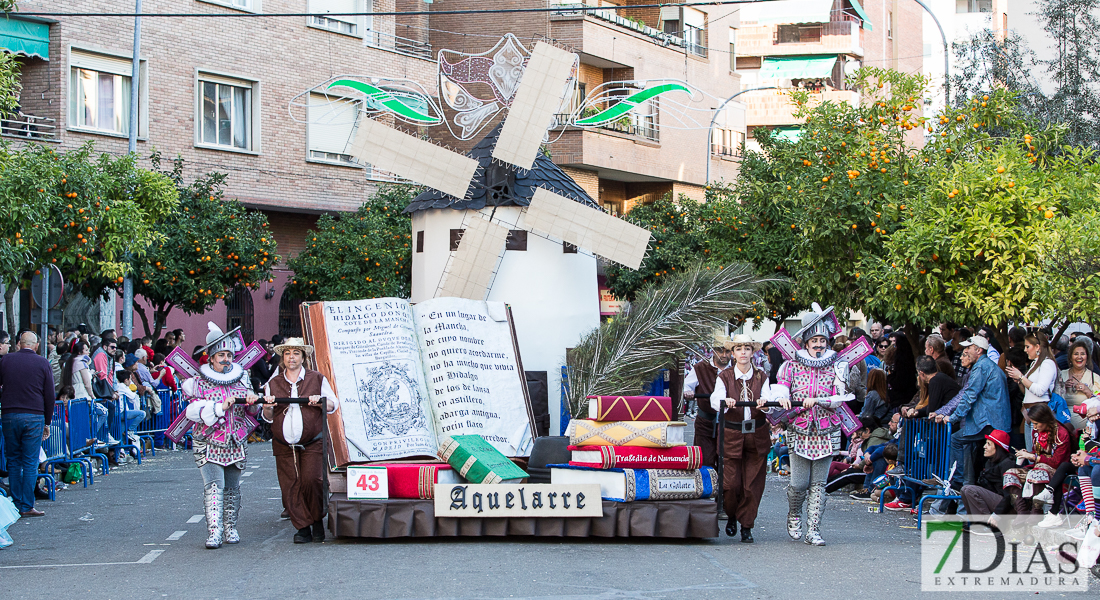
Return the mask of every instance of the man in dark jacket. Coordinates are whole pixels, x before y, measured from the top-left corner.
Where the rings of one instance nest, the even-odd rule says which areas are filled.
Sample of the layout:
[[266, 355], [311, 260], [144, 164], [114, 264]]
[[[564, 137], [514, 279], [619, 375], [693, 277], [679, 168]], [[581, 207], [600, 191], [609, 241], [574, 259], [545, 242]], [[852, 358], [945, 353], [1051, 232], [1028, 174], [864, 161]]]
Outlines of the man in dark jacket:
[[986, 457], [986, 466], [978, 476], [976, 484], [964, 486], [960, 492], [968, 515], [991, 515], [991, 524], [995, 524], [994, 516], [1007, 513], [1011, 505], [1004, 493], [1003, 480], [1005, 471], [1016, 466], [1014, 456], [1009, 451], [1009, 433], [999, 430], [994, 430], [985, 436], [984, 456]]
[[960, 385], [953, 379], [939, 369], [938, 361], [927, 355], [923, 355], [918, 358], [916, 363], [918, 380], [926, 384], [928, 399], [927, 405], [919, 409], [913, 404], [902, 409], [903, 416], [914, 418], [925, 418], [930, 413], [939, 409], [957, 395], [961, 389]]
[[44, 512], [34, 509], [34, 489], [38, 472], [38, 462], [41, 444], [49, 436], [55, 401], [52, 369], [48, 361], [37, 354], [38, 340], [34, 332], [24, 332], [19, 338], [16, 352], [6, 354], [0, 362], [0, 408], [4, 441], [4, 450], [9, 472], [9, 480], [13, 502], [23, 517], [44, 516]]

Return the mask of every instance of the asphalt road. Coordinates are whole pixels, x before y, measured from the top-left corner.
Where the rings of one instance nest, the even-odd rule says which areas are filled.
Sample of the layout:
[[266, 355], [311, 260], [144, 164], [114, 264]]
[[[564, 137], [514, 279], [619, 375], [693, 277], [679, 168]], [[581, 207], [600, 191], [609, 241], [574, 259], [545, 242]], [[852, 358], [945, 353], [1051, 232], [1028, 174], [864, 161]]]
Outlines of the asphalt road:
[[753, 545], [741, 544], [738, 538], [692, 541], [537, 539], [439, 539], [404, 541], [329, 540], [322, 544], [293, 545], [290, 522], [278, 520], [281, 509], [273, 459], [267, 444], [253, 444], [243, 486], [240, 545], [205, 550], [205, 524], [201, 517], [201, 479], [188, 452], [160, 452], [143, 463], [121, 466], [86, 489], [78, 485], [58, 493], [57, 502], [39, 502], [47, 517], [21, 520], [9, 529], [16, 545], [0, 551], [0, 596], [6, 599], [186, 598], [190, 600], [240, 598], [496, 599], [593, 600], [684, 598], [701, 599], [811, 597], [815, 600], [863, 598], [914, 598], [920, 595], [918, 531], [908, 514], [869, 514], [867, 505], [837, 493], [830, 497], [822, 532], [829, 545], [819, 548], [788, 540], [783, 524], [786, 507], [783, 479], [770, 474]]

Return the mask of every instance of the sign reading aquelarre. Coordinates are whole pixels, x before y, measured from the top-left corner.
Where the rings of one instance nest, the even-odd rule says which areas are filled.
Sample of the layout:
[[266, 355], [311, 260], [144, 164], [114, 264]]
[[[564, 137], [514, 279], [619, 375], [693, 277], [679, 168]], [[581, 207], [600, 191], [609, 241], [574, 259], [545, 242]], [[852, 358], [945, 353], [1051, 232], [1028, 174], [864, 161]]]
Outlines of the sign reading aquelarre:
[[564, 485], [542, 484], [436, 484], [435, 489], [435, 517], [599, 517], [603, 515], [600, 486], [596, 484], [576, 484]]

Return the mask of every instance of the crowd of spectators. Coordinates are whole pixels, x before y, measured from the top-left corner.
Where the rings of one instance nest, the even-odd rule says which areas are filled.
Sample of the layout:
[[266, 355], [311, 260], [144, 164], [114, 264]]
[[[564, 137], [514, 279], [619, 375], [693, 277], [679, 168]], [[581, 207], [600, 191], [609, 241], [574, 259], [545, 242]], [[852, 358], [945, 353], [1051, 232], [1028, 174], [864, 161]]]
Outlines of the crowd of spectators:
[[[850, 406], [863, 425], [846, 443], [838, 443], [828, 488], [831, 493], [850, 486], [854, 500], [876, 500], [886, 486], [901, 483], [903, 488], [888, 497], [887, 510], [915, 512], [914, 504], [925, 491], [948, 485], [963, 498], [961, 502], [943, 501], [931, 504], [931, 511], [985, 516], [994, 525], [1003, 519], [1042, 514], [1038, 527], [1053, 528], [1069, 524], [1069, 515], [1084, 515], [1077, 525], [1065, 533], [1080, 540], [1099, 517], [1093, 497], [1100, 492], [1100, 444], [1100, 345], [1092, 332], [1063, 335], [1052, 343], [1050, 329], [1014, 327], [1001, 335], [992, 327], [971, 328], [948, 322], [933, 330], [901, 332], [880, 323], [872, 323], [866, 332], [858, 328], [835, 340], [838, 351], [864, 335], [875, 352], [850, 371], [849, 387], [858, 397]], [[928, 480], [918, 483], [894, 477], [905, 473], [905, 447], [900, 442], [906, 424], [927, 420], [950, 427], [950, 446], [935, 450], [948, 453], [948, 464], [954, 469], [948, 482]]]

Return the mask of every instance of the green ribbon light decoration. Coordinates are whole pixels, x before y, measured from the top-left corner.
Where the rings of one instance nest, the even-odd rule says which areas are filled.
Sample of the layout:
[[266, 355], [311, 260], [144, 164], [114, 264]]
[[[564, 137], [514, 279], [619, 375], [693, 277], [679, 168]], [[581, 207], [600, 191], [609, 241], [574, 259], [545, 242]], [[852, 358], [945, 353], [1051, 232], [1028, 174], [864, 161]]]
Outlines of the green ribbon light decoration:
[[436, 117], [417, 111], [388, 92], [376, 87], [359, 81], [342, 79], [335, 81], [328, 86], [329, 89], [338, 86], [351, 88], [365, 94], [369, 100], [406, 119], [424, 125], [435, 125], [442, 122], [442, 118]]
[[672, 91], [683, 91], [692, 94], [691, 90], [682, 84], [669, 83], [646, 89], [625, 98], [614, 105], [592, 116], [574, 121], [577, 126], [598, 126], [616, 120], [637, 107], [643, 102]]

